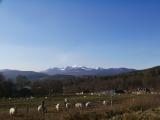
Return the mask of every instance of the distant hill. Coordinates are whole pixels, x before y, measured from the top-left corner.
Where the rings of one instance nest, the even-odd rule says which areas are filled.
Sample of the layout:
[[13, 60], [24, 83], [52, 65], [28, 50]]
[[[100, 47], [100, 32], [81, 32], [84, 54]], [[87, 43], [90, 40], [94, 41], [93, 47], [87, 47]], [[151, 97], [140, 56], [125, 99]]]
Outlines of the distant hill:
[[78, 76], [87, 75], [94, 76], [92, 75], [97, 76], [110, 76], [117, 75], [122, 73], [126, 73], [130, 72], [135, 71], [135, 69], [121, 68], [111, 68], [107, 69], [103, 68], [95, 68], [81, 67], [75, 66], [71, 67], [73, 66], [69, 66], [65, 68], [60, 68], [56, 67], [48, 69], [45, 71], [42, 72], [49, 75], [54, 75], [58, 74], [69, 75]]
[[27, 78], [32, 80], [35, 79], [40, 79], [48, 77], [56, 78], [60, 79], [65, 78], [76, 76], [111, 76], [130, 72], [135, 71], [135, 69], [121, 68], [111, 68], [107, 69], [103, 68], [90, 68], [86, 67], [72, 66], [74, 67], [69, 66], [65, 68], [60, 68], [56, 67], [49, 69], [46, 70], [41, 72], [28, 71], [14, 70], [8, 69], [0, 70], [0, 74], [1, 72], [6, 78], [11, 79], [15, 79], [18, 75], [22, 75], [27, 77]]
[[33, 79], [38, 79], [48, 77], [48, 75], [44, 73], [42, 73], [31, 71], [26, 71], [12, 70], [6, 69], [4, 70], [0, 70], [0, 74], [1, 72], [6, 78], [11, 79], [15, 79], [18, 75], [22, 75], [27, 77], [27, 78], [32, 80]]
[[82, 90], [87, 92], [88, 91], [100, 91], [112, 89], [126, 89], [130, 90], [140, 88], [147, 88], [156, 90], [160, 90], [160, 66], [156, 66], [158, 67], [149, 68], [149, 69], [133, 71], [119, 74], [110, 76], [106, 75], [102, 76], [77, 76], [59, 75], [55, 75], [51, 77], [46, 78], [46, 79], [51, 80], [62, 80], [63, 83], [65, 83], [65, 92], [70, 93], [71, 93], [74, 91], [80, 91]]
[[[154, 77], [152, 78], [159, 79], [160, 77], [160, 66], [155, 66], [157, 67], [154, 67], [142, 70], [133, 71], [131, 72], [118, 75], [116, 77], [127, 76], [128, 78], [131, 77], [136, 77], [140, 79], [150, 77]], [[116, 76], [112, 76], [114, 77]]]
[[[95, 80], [96, 81], [92, 82], [98, 86], [99, 83], [99, 87], [105, 86], [103, 87], [106, 88], [131, 88], [146, 87], [148, 88], [160, 90], [159, 85], [160, 87], [160, 66], [157, 66], [155, 67], [142, 70], [133, 71], [128, 73], [123, 73], [118, 75], [110, 76], [104, 76]], [[90, 84], [92, 84], [91, 81]]]
[[51, 76], [53, 77], [53, 75], [55, 79], [56, 77], [60, 78], [58, 77], [64, 78], [65, 76], [65, 78], [69, 76], [69, 75], [72, 76], [111, 76], [130, 72], [135, 71], [135, 69], [121, 68], [111, 68], [107, 69], [103, 68], [92, 68], [84, 67], [72, 66], [74, 67], [69, 66], [65, 68], [60, 68], [56, 67], [49, 69], [46, 70], [41, 72], [28, 71], [14, 70], [8, 69], [0, 70], [0, 74], [1, 73], [7, 78], [11, 79], [15, 79], [18, 75], [22, 75], [27, 77], [27, 78], [32, 80], [34, 79], [38, 79], [45, 78]]

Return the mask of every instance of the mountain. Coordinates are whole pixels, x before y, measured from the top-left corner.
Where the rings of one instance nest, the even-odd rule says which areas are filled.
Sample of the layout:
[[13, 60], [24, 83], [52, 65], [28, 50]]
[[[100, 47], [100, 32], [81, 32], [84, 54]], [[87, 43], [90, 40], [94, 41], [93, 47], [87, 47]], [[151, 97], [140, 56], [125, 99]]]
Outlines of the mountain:
[[60, 68], [56, 67], [48, 69], [45, 71], [42, 72], [49, 75], [63, 74], [64, 75], [72, 75], [76, 76], [89, 75], [94, 76], [92, 75], [103, 76], [108, 76], [117, 75], [122, 73], [126, 73], [130, 72], [135, 71], [135, 69], [121, 68], [111, 68], [107, 69], [98, 67], [100, 68], [90, 68], [82, 66], [83, 67], [79, 66], [69, 66], [65, 68]]
[[115, 77], [120, 76], [124, 76], [122, 77], [127, 76], [128, 78], [131, 77], [136, 77], [140, 79], [145, 79], [143, 78], [147, 79], [150, 78], [154, 78], [158, 80], [159, 80], [160, 76], [160, 66], [156, 66], [156, 67], [149, 68], [141, 70], [139, 70], [131, 72], [124, 74], [118, 75]]
[[6, 69], [4, 70], [0, 70], [0, 74], [1, 72], [6, 78], [11, 79], [15, 79], [18, 75], [22, 75], [27, 77], [29, 79], [38, 79], [48, 77], [48, 75], [44, 73], [37, 72], [31, 71], [26, 71], [12, 70]]
[[108, 92], [108, 90], [115, 89], [124, 90], [122, 89], [130, 90], [127, 92], [132, 92], [130, 91], [135, 90], [138, 88], [147, 88], [154, 91], [160, 91], [160, 66], [156, 66], [158, 67], [149, 68], [144, 70], [131, 71], [133, 72], [118, 74], [119, 75], [107, 76], [95, 76], [97, 77], [91, 76], [82, 76], [70, 77], [69, 79], [69, 75], [67, 80], [66, 77], [68, 76], [65, 76], [61, 77], [61, 76], [54, 78], [54, 75], [52, 78], [48, 78], [48, 79], [57, 80], [57, 78], [64, 81], [62, 82], [66, 83], [64, 84], [65, 92], [72, 93], [74, 92], [72, 91], [77, 91], [81, 90], [86, 91], [101, 91]]
[[[54, 75], [49, 77], [43, 80], [61, 80], [64, 86], [63, 87], [65, 92], [67, 93], [71, 93], [76, 92], [82, 90], [86, 92], [91, 91], [104, 91], [109, 92], [107, 91], [113, 89], [117, 89], [124, 90], [122, 89], [129, 90], [128, 92], [135, 90], [138, 88], [147, 88], [151, 90], [155, 90], [159, 91], [160, 89], [160, 66], [158, 66], [156, 67], [150, 68], [142, 70], [133, 70], [132, 72], [128, 72], [120, 74], [109, 76], [86, 76], [80, 76], [62, 75]], [[112, 68], [108, 70], [116, 70]], [[104, 69], [102, 68], [97, 69], [97, 70], [101, 69], [102, 70]], [[90, 70], [92, 69], [88, 69], [86, 70]], [[71, 69], [71, 67], [68, 68]]]
[[27, 77], [27, 78], [32, 80], [34, 79], [38, 79], [45, 78], [49, 76], [57, 75], [61, 76], [62, 75], [81, 76], [89, 75], [90, 76], [108, 76], [117, 75], [122, 73], [126, 73], [130, 72], [135, 71], [135, 69], [121, 68], [111, 68], [107, 69], [103, 68], [92, 68], [76, 66], [67, 66], [69, 67], [61, 68], [56, 67], [49, 69], [48, 69], [45, 71], [40, 72], [28, 71], [12, 70], [8, 69], [0, 70], [0, 74], [1, 72], [6, 78], [11, 79], [15, 79], [18, 75], [22, 75]]

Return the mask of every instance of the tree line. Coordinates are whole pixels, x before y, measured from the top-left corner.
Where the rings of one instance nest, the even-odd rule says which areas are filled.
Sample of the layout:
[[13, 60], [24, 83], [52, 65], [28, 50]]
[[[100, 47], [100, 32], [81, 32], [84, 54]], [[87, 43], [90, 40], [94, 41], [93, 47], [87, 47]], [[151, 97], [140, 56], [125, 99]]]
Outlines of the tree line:
[[18, 97], [37, 96], [48, 96], [60, 94], [71, 94], [78, 92], [82, 92], [82, 91], [87, 93], [89, 92], [93, 92], [106, 90], [113, 89], [130, 89], [128, 90], [135, 89], [140, 87], [151, 88], [149, 89], [159, 90], [160, 82], [160, 67], [156, 67], [148, 70], [139, 71], [122, 74], [114, 76], [72, 76], [62, 75], [52, 76], [47, 78], [35, 80], [28, 80], [27, 77], [23, 76], [17, 76], [16, 80], [14, 80], [6, 79], [1, 73], [0, 76], [0, 97]]
[[41, 96], [50, 95], [54, 93], [55, 94], [62, 94], [63, 92], [62, 90], [63, 86], [61, 81], [55, 80], [53, 81], [48, 79], [42, 80], [28, 80], [27, 77], [23, 76], [20, 75], [16, 77], [16, 80], [6, 79], [1, 73], [0, 76], [0, 97], [24, 97], [37, 96]]

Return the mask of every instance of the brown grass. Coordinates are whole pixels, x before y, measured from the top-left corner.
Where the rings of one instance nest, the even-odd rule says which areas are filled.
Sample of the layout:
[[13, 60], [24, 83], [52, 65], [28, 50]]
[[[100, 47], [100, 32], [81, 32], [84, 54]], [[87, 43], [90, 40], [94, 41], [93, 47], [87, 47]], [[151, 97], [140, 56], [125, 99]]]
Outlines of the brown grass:
[[[8, 109], [11, 105], [9, 103], [8, 107], [7, 104], [9, 102], [2, 101], [0, 105], [1, 106], [0, 119], [1, 120], [107, 120], [111, 119], [118, 120], [155, 120], [160, 118], [158, 115], [160, 114], [160, 110], [155, 108], [157, 108], [160, 106], [160, 96], [158, 95], [147, 95], [128, 97], [127, 95], [125, 96], [119, 96], [113, 99], [113, 106], [112, 108], [109, 104], [105, 107], [101, 105], [97, 102], [94, 104], [96, 105], [91, 108], [87, 109], [83, 109], [81, 110], [73, 108], [67, 111], [68, 110], [63, 110], [59, 112], [56, 112], [54, 107], [56, 103], [54, 102], [49, 103], [50, 107], [49, 106], [49, 111], [46, 115], [42, 115], [37, 112], [37, 107], [35, 106], [40, 103], [39, 101], [35, 101], [36, 105], [30, 105], [30, 109], [28, 114], [26, 114], [25, 103], [21, 103], [17, 100], [18, 101], [17, 106], [18, 104], [20, 108], [18, 110], [18, 115], [14, 116], [10, 116], [8, 113]], [[73, 100], [73, 101], [77, 100], [77, 98]], [[96, 98], [94, 98], [94, 101], [96, 101]], [[14, 102], [16, 103], [16, 99]], [[98, 97], [97, 100], [98, 102]]]

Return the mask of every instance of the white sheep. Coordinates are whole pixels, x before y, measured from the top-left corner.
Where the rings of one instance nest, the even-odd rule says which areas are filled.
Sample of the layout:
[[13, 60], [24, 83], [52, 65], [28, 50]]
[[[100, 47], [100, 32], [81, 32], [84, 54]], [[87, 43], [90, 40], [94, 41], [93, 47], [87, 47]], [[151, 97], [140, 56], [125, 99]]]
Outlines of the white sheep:
[[64, 100], [66, 104], [68, 101], [68, 99], [66, 98]]
[[56, 109], [58, 113], [60, 110], [60, 105], [59, 102], [56, 106]]
[[108, 102], [110, 101], [105, 100], [101, 103], [105, 106], [110, 103]]
[[39, 105], [38, 108], [38, 112], [42, 112], [42, 105]]
[[93, 94], [95, 93], [90, 93], [91, 96], [95, 95]]
[[103, 104], [104, 105], [108, 104], [107, 103], [104, 99]]
[[103, 102], [104, 107], [105, 106], [106, 106], [107, 103], [105, 99]]
[[66, 109], [72, 108], [71, 107], [71, 103], [66, 103], [66, 106], [65, 104]]
[[83, 108], [83, 104], [81, 103], [76, 103], [75, 106], [77, 108]]
[[41, 105], [38, 106], [38, 112], [43, 113], [47, 113], [47, 106], [46, 108], [45, 103], [46, 102], [42, 101]]
[[39, 105], [38, 108], [38, 112], [41, 113], [47, 113], [47, 107], [45, 106]]
[[87, 102], [85, 105], [86, 108], [91, 107], [91, 102]]
[[85, 92], [81, 92], [80, 95], [83, 95], [84, 93]]
[[12, 117], [13, 116], [17, 114], [17, 108], [15, 106], [14, 108], [10, 108], [9, 113]]

